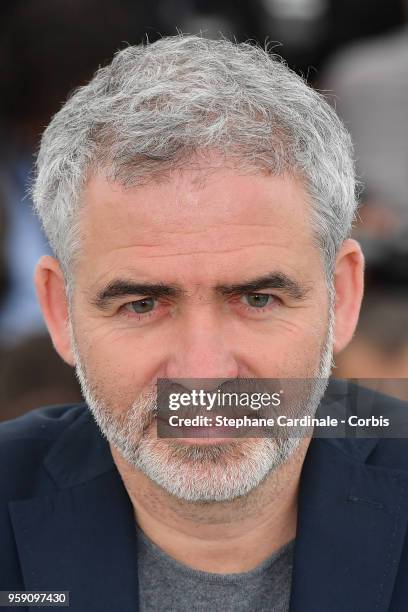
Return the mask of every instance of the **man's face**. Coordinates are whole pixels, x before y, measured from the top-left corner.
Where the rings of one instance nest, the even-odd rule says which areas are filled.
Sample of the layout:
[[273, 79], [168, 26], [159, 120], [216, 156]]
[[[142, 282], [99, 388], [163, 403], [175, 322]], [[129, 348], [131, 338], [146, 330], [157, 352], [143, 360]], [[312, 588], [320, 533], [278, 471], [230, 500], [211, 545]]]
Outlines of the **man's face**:
[[126, 189], [95, 175], [86, 186], [81, 222], [81, 253], [75, 272], [75, 286], [71, 307], [71, 320], [79, 374], [88, 403], [111, 442], [127, 460], [172, 493], [187, 499], [230, 499], [254, 489], [268, 473], [286, 460], [297, 444], [278, 445], [276, 440], [254, 439], [207, 442], [158, 439], [152, 415], [155, 383], [158, 378], [305, 378], [328, 374], [332, 347], [328, 335], [329, 300], [322, 258], [312, 236], [311, 207], [302, 184], [293, 178], [241, 174], [236, 170], [226, 168], [199, 175], [191, 170], [175, 172], [169, 180]]

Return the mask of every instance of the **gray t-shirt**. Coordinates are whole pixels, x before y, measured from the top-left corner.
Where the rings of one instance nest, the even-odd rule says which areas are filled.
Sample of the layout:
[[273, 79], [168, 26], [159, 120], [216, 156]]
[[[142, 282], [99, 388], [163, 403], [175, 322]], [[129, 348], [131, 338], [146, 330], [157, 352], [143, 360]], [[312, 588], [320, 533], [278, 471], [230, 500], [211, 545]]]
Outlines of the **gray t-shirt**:
[[293, 540], [274, 553], [260, 565], [248, 572], [231, 574], [208, 573], [190, 568], [172, 558], [154, 544], [141, 530], [137, 527], [139, 594], [140, 612], [189, 612], [193, 611], [252, 612], [287, 612], [289, 608], [294, 541]]

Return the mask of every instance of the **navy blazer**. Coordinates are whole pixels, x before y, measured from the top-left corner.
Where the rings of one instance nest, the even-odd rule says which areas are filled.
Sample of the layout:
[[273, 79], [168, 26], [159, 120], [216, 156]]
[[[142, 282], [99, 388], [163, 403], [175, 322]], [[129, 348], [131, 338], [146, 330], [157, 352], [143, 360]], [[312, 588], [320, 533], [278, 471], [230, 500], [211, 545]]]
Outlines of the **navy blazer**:
[[[137, 612], [138, 606], [137, 546], [132, 505], [112, 458], [109, 446], [101, 434], [85, 404], [38, 409], [20, 418], [0, 424], [0, 590], [70, 590], [70, 609], [74, 612]], [[408, 545], [406, 539], [408, 512], [408, 441], [404, 439], [313, 439], [308, 450], [301, 477], [290, 612], [408, 612]], [[49, 610], [44, 607], [27, 607], [25, 611]], [[395, 401], [385, 397], [384, 410]]]

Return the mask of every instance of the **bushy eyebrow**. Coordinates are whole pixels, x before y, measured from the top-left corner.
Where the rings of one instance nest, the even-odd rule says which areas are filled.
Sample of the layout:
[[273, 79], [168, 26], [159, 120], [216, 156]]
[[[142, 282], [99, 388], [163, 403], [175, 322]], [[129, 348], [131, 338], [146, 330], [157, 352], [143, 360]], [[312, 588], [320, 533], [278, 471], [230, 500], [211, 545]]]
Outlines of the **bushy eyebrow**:
[[[93, 305], [102, 310], [107, 308], [111, 303], [120, 298], [134, 296], [144, 297], [147, 296], [159, 299], [165, 297], [169, 297], [176, 298], [185, 295], [187, 292], [177, 285], [169, 285], [162, 283], [140, 283], [125, 279], [117, 279], [112, 281], [98, 292], [96, 296], [91, 300]], [[236, 284], [222, 284], [215, 287], [217, 293], [224, 296], [237, 296], [269, 289], [276, 289], [296, 300], [303, 300], [309, 292], [309, 288], [303, 285], [281, 272], [274, 272], [260, 277]]]
[[309, 292], [310, 288], [305, 286], [281, 272], [274, 272], [265, 276], [263, 276], [241, 283], [229, 285], [217, 285], [217, 291], [222, 294], [230, 296], [241, 295], [248, 293], [255, 293], [262, 290], [269, 289], [276, 289], [296, 300], [303, 300]]
[[97, 293], [96, 297], [92, 299], [92, 304], [101, 309], [107, 308], [109, 304], [119, 298], [129, 296], [136, 296], [143, 297], [147, 296], [156, 298], [171, 297], [178, 297], [184, 293], [182, 289], [175, 285], [167, 285], [160, 283], [138, 283], [130, 280], [116, 279], [111, 282]]

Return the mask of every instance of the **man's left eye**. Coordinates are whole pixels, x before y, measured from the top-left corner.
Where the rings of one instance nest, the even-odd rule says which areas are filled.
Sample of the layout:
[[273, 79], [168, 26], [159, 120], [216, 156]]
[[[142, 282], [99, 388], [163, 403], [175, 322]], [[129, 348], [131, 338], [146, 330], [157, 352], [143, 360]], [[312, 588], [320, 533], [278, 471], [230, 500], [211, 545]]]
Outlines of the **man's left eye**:
[[273, 300], [273, 296], [269, 294], [257, 293], [250, 293], [252, 294], [247, 294], [243, 296], [243, 300], [246, 305], [255, 308], [262, 308], [268, 305]]
[[138, 314], [145, 314], [150, 312], [154, 309], [155, 305], [155, 299], [152, 297], [149, 297], [134, 301], [126, 304], [125, 308]]

